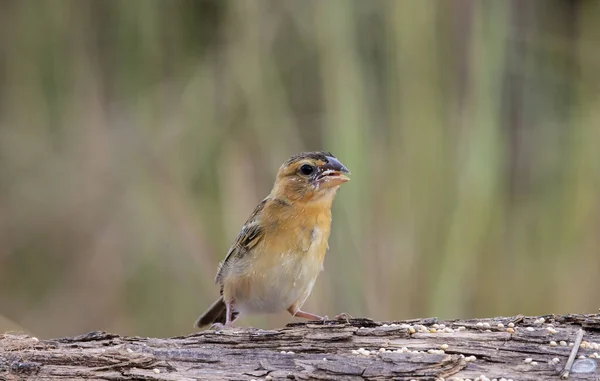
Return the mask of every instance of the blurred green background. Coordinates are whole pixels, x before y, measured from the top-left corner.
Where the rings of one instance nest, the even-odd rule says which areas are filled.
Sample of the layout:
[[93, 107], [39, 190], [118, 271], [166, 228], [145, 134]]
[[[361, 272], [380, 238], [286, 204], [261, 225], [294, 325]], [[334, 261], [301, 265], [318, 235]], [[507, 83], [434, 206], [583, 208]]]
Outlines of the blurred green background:
[[[335, 203], [333, 231], [324, 269], [304, 309], [331, 316], [341, 312], [378, 319], [476, 317], [497, 315], [595, 312], [600, 306], [600, 22], [600, 1], [356, 0], [298, 1], [18, 0], [0, 2], [0, 330], [24, 330], [45, 338], [102, 329], [125, 334], [170, 336], [192, 332], [192, 322], [219, 295], [214, 281], [215, 269], [255, 205], [269, 192], [280, 163], [301, 150], [330, 150], [352, 170], [353, 180], [341, 189]], [[278, 327], [294, 319], [284, 314], [241, 318], [240, 325]]]

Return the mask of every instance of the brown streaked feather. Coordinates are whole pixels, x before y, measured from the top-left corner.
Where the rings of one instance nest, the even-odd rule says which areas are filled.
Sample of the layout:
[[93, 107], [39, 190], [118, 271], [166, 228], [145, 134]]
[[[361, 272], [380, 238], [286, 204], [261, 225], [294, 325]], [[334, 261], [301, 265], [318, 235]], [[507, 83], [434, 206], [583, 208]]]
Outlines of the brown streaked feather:
[[260, 222], [260, 215], [269, 199], [270, 198], [266, 198], [260, 202], [242, 228], [241, 232], [240, 232], [225, 258], [221, 263], [219, 267], [215, 281], [217, 284], [222, 282], [223, 271], [226, 265], [230, 264], [230, 262], [242, 257], [252, 249], [262, 239], [264, 231]]

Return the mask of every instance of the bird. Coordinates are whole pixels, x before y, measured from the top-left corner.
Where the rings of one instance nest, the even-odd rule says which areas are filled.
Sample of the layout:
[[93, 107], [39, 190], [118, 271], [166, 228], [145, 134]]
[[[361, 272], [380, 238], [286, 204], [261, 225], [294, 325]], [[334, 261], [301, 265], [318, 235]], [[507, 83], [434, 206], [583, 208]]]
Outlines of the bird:
[[244, 225], [224, 259], [219, 265], [215, 281], [220, 287], [220, 296], [194, 323], [195, 328], [212, 327], [230, 327], [240, 314], [275, 313], [287, 310], [292, 316], [313, 320], [326, 320], [328, 316], [322, 316], [301, 310], [302, 306], [310, 294], [317, 278], [322, 269], [330, 235], [332, 218], [331, 207], [340, 185], [350, 180], [350, 172], [331, 152], [302, 152], [291, 157], [280, 166], [272, 189], [269, 195], [259, 203]]

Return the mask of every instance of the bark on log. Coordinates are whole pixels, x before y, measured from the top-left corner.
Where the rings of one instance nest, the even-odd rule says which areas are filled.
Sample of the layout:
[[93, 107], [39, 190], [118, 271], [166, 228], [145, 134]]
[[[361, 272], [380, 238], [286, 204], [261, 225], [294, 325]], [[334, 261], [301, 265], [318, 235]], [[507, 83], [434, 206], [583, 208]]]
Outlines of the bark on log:
[[586, 357], [576, 360], [569, 379], [578, 380], [600, 380], [600, 372], [596, 353], [600, 353], [600, 315], [551, 315], [542, 317], [503, 317], [488, 319], [439, 321], [435, 318], [395, 322], [375, 322], [369, 319], [353, 319], [349, 321], [329, 321], [321, 323], [295, 323], [278, 330], [264, 330], [248, 328], [236, 328], [219, 331], [204, 331], [185, 336], [164, 339], [120, 336], [104, 332], [92, 332], [84, 335], [50, 340], [38, 340], [29, 336], [8, 334], [0, 336], [0, 380], [32, 379], [175, 380], [388, 380], [451, 380], [470, 379], [557, 380], [573, 348], [568, 345], [574, 342], [579, 328], [584, 330], [583, 342], [576, 355]]

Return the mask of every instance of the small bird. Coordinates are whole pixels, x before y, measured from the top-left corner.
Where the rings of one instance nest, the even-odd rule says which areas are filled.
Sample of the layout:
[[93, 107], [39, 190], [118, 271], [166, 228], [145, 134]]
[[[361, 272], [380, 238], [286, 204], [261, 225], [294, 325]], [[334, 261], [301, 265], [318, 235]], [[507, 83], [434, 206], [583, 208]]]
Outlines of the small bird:
[[240, 313], [275, 313], [287, 310], [291, 315], [312, 320], [323, 320], [327, 318], [300, 309], [310, 294], [318, 275], [322, 271], [331, 227], [331, 209], [334, 198], [340, 185], [350, 180], [346, 175], [351, 172], [330, 152], [303, 152], [292, 157], [280, 166], [272, 192], [257, 206], [244, 225], [217, 272], [216, 283], [220, 285], [220, 297], [194, 323], [199, 328], [209, 325], [230, 326]]

